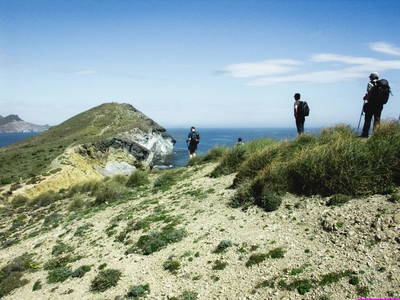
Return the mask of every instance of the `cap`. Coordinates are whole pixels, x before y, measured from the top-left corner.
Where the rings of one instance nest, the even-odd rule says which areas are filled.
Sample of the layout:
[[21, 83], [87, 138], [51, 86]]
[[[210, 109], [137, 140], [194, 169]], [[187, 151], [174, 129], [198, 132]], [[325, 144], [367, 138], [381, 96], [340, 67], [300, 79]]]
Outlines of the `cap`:
[[375, 72], [372, 72], [369, 77], [373, 79], [378, 78], [379, 78], [379, 73]]

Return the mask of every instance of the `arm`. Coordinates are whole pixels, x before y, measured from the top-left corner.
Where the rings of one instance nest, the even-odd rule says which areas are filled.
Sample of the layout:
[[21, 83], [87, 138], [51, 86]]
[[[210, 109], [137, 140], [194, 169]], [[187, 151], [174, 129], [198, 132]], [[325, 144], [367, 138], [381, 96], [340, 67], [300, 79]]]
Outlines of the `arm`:
[[368, 82], [367, 91], [367, 92], [363, 98], [363, 100], [369, 100], [371, 96], [372, 93], [371, 92], [374, 85], [374, 84], [370, 82], [369, 84]]

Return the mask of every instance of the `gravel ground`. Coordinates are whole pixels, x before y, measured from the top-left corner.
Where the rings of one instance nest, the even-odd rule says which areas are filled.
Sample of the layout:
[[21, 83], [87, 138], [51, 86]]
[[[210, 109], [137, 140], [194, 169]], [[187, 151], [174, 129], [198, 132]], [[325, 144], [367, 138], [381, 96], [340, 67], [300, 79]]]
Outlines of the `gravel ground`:
[[[28, 284], [15, 290], [3, 299], [124, 299], [131, 287], [148, 284], [149, 288], [145, 299], [326, 299], [356, 299], [360, 297], [400, 297], [400, 204], [388, 201], [387, 196], [377, 195], [365, 198], [353, 199], [342, 206], [327, 206], [328, 198], [317, 197], [305, 198], [287, 194], [278, 210], [268, 213], [257, 207], [251, 207], [245, 211], [228, 205], [235, 190], [229, 188], [233, 181], [235, 174], [215, 179], [207, 177], [216, 165], [209, 164], [202, 168], [193, 167], [185, 168], [186, 179], [179, 182], [168, 191], [154, 193], [139, 191], [132, 195], [132, 200], [118, 205], [111, 204], [105, 209], [75, 218], [66, 209], [69, 200], [61, 200], [53, 207], [28, 213], [28, 220], [34, 220], [42, 213], [45, 217], [54, 212], [63, 215], [62, 223], [48, 232], [33, 233], [43, 226], [44, 219], [22, 227], [17, 233], [21, 242], [0, 250], [0, 268], [26, 252], [32, 254], [39, 267], [35, 272], [25, 273], [23, 278], [29, 280]], [[138, 252], [130, 254], [125, 253], [143, 235], [160, 229], [166, 224], [154, 221], [149, 231], [137, 230], [126, 230], [139, 220], [161, 211], [181, 222], [175, 229], [181, 229], [187, 234], [181, 241], [169, 244], [160, 250], [147, 255]], [[69, 264], [72, 270], [84, 265], [90, 265], [92, 269], [80, 278], [68, 278], [65, 282], [47, 283], [48, 271], [43, 269], [43, 265], [50, 259], [54, 258], [54, 246], [61, 243], [71, 246], [69, 253], [83, 257]], [[99, 267], [105, 264], [107, 269], [118, 269], [122, 275], [117, 285], [102, 292], [91, 292], [91, 283], [100, 272]], [[2, 218], [0, 233], [8, 230], [17, 215]], [[164, 269], [164, 263], [172, 258], [180, 263], [180, 267], [174, 272]], [[34, 283], [40, 281], [42, 288], [32, 292]], [[221, 253], [215, 253], [221, 242], [226, 246]], [[260, 262], [250, 265], [254, 257], [261, 257]], [[121, 232], [127, 232], [122, 241], [118, 241]], [[114, 234], [109, 233], [113, 224]], [[275, 259], [273, 253], [279, 253]]]

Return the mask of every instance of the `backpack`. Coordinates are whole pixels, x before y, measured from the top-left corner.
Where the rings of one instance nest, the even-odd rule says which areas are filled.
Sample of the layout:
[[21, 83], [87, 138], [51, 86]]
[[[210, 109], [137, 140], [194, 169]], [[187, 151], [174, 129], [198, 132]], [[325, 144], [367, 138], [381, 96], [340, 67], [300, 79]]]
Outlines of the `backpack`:
[[298, 111], [301, 116], [309, 116], [310, 109], [307, 102], [305, 101], [300, 101], [299, 104]]
[[200, 136], [198, 132], [192, 132], [191, 135], [191, 141], [192, 143], [196, 142], [196, 144], [198, 144], [200, 140]]
[[375, 101], [383, 105], [387, 103], [389, 98], [389, 94], [390, 94], [394, 95], [391, 93], [391, 89], [387, 80], [383, 79], [379, 79], [381, 80], [378, 80], [372, 89], [371, 93], [372, 92], [373, 93], [372, 98]]

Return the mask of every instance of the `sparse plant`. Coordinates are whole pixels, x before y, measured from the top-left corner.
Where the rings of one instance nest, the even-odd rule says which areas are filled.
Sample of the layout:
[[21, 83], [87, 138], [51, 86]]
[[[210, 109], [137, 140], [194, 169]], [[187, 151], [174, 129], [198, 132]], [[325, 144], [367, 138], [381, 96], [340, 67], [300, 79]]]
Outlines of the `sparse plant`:
[[68, 211], [71, 212], [75, 211], [82, 208], [84, 205], [84, 200], [82, 195], [80, 194], [74, 194], [69, 204], [68, 205]]
[[229, 264], [226, 262], [224, 262], [220, 260], [216, 260], [215, 262], [214, 260], [214, 264], [212, 268], [214, 270], [221, 270], [225, 269], [225, 267]]
[[348, 202], [351, 199], [350, 196], [341, 194], [335, 194], [328, 200], [327, 204], [328, 206], [343, 205], [343, 204]]
[[122, 275], [120, 271], [115, 269], [104, 269], [106, 270], [101, 270], [97, 276], [93, 279], [91, 283], [90, 290], [93, 292], [103, 292], [112, 287], [117, 285], [118, 282], [121, 276]]
[[228, 240], [222, 240], [218, 245], [214, 251], [212, 252], [215, 253], [220, 253], [224, 252], [227, 248], [232, 247], [232, 242]]
[[176, 258], [173, 254], [172, 256], [169, 257], [168, 260], [165, 261], [163, 265], [164, 269], [169, 271], [174, 274], [176, 274], [177, 270], [180, 268], [181, 264]]
[[42, 287], [41, 281], [39, 280], [37, 280], [34, 284], [32, 290], [32, 291], [36, 291], [41, 289]]
[[135, 246], [127, 250], [126, 255], [134, 252], [139, 249], [144, 255], [148, 255], [159, 250], [164, 247], [168, 244], [177, 242], [183, 239], [187, 234], [184, 229], [176, 229], [174, 223], [172, 223], [167, 225], [160, 230], [151, 232], [149, 235], [142, 235], [139, 239]]
[[136, 299], [145, 298], [147, 294], [148, 293], [150, 292], [150, 288], [149, 284], [144, 284], [146, 285], [139, 285], [131, 286], [126, 296], [126, 298], [131, 299]]
[[63, 266], [50, 270], [48, 273], [47, 277], [47, 281], [49, 284], [59, 282], [63, 282], [69, 278], [71, 276], [72, 272], [71, 268], [67, 266]]
[[25, 285], [30, 282], [26, 279], [22, 279], [24, 272], [29, 271], [33, 271], [37, 269], [37, 265], [32, 258], [33, 256], [27, 253], [20, 256], [15, 258], [12, 262], [3, 267], [0, 271], [0, 297], [6, 296], [15, 289], [16, 289]]
[[127, 181], [126, 184], [127, 187], [134, 188], [144, 186], [150, 183], [149, 174], [148, 172], [137, 169], [129, 176]]
[[181, 296], [181, 300], [195, 300], [197, 299], [198, 293], [196, 292], [191, 291], [187, 290], [185, 290]]
[[57, 193], [51, 190], [48, 191], [43, 193], [39, 195], [34, 198], [28, 203], [30, 206], [34, 206], [41, 207], [47, 206], [53, 203], [62, 199], [62, 197]]
[[24, 206], [28, 203], [29, 199], [28, 198], [24, 196], [19, 194], [20, 195], [17, 195], [12, 199], [11, 204], [13, 208], [16, 208]]
[[94, 193], [95, 199], [94, 204], [96, 205], [100, 205], [109, 203], [114, 202], [123, 198], [127, 193], [128, 192], [126, 187], [116, 182], [110, 181], [109, 182], [105, 182], [99, 186], [97, 190]]
[[91, 270], [91, 267], [87, 265], [82, 265], [84, 266], [81, 266], [76, 269], [71, 273], [71, 277], [76, 278], [80, 278], [84, 276], [85, 274]]
[[253, 265], [258, 264], [265, 260], [268, 256], [267, 254], [261, 253], [255, 253], [251, 255], [246, 263], [246, 267], [251, 267]]

